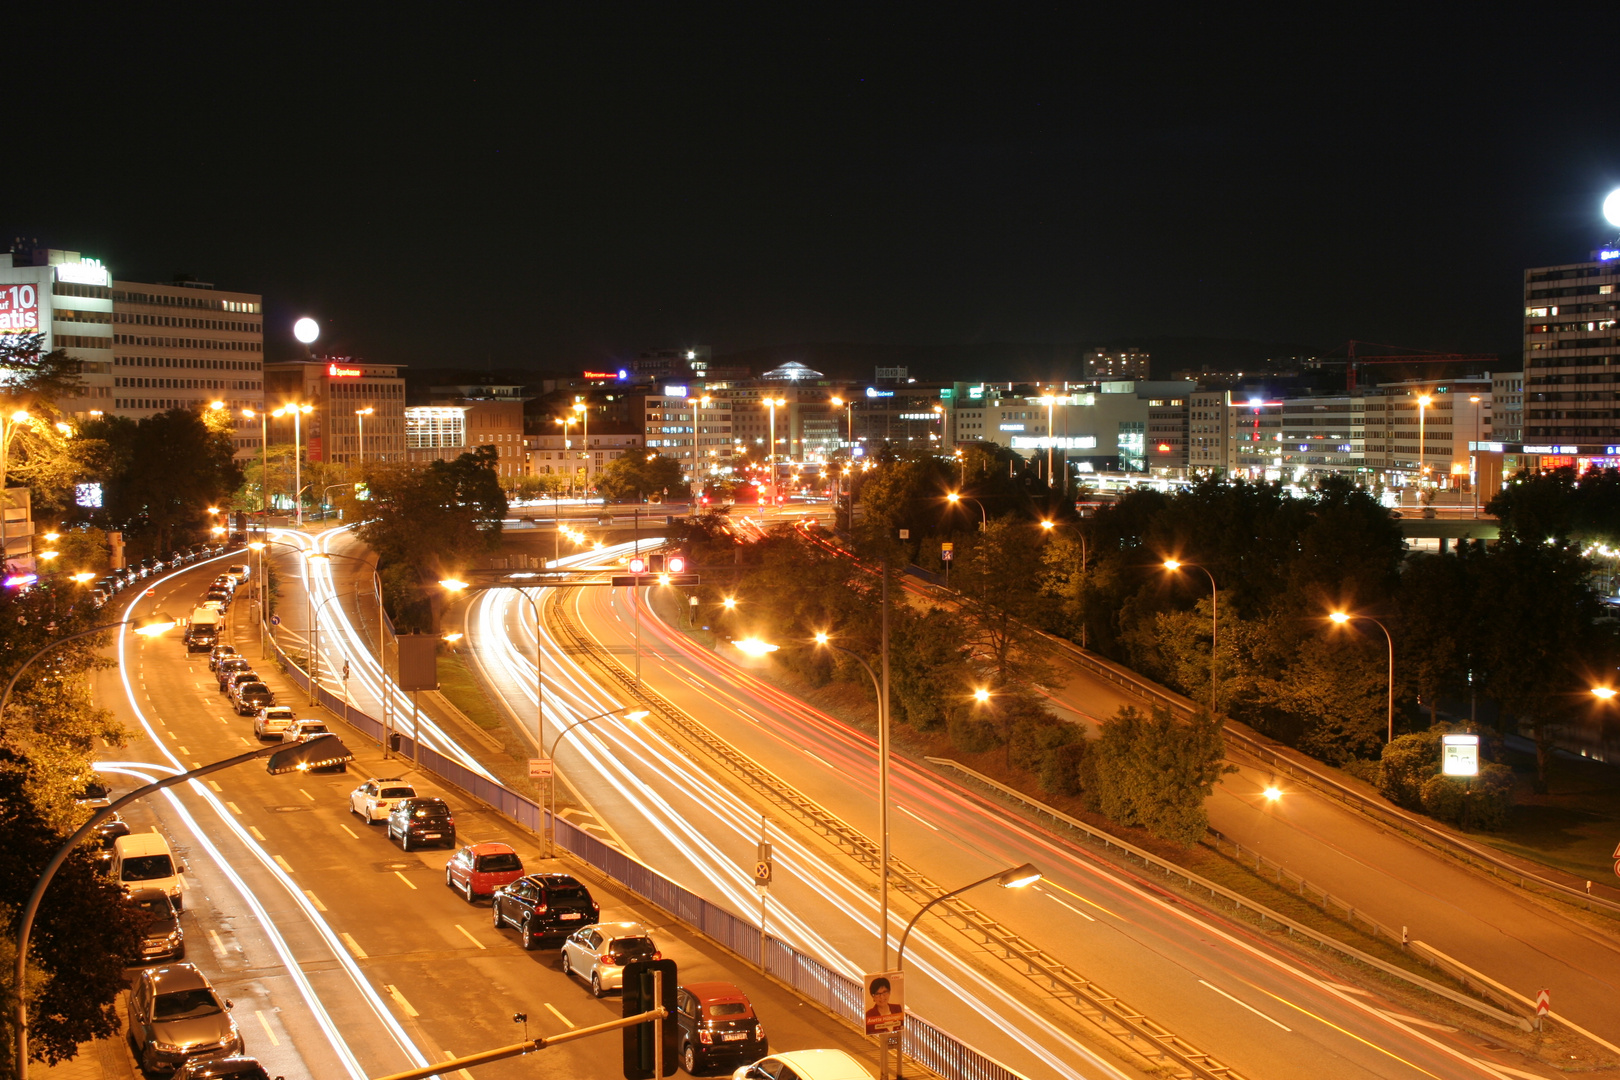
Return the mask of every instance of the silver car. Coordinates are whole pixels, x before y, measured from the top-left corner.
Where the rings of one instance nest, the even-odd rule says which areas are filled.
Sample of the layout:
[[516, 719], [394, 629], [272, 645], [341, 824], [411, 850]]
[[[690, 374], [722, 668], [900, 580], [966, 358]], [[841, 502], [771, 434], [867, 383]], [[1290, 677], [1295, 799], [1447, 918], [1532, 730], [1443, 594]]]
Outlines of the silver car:
[[561, 966], [564, 974], [578, 976], [588, 983], [594, 996], [599, 997], [606, 991], [622, 990], [624, 966], [633, 961], [662, 959], [661, 955], [642, 924], [634, 922], [597, 923], [580, 929], [564, 940], [561, 953]]
[[140, 971], [129, 999], [129, 1037], [142, 1068], [149, 1072], [172, 1072], [192, 1058], [226, 1056], [243, 1053], [243, 1039], [228, 1010], [234, 1007], [232, 1001], [220, 999], [205, 976], [192, 964], [182, 963]]

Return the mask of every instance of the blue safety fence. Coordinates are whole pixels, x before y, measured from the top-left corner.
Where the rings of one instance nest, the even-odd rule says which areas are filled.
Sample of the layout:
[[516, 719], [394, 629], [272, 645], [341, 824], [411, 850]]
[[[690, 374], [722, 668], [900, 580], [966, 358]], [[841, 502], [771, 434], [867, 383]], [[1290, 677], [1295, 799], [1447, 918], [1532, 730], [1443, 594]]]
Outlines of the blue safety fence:
[[[751, 965], [760, 966], [762, 941], [758, 925], [702, 898], [560, 817], [554, 826], [557, 845], [603, 873], [621, 886], [730, 950]], [[799, 994], [859, 1028], [864, 1028], [864, 989], [860, 981], [836, 971], [767, 933], [763, 938], [765, 970]], [[485, 803], [510, 820], [536, 834], [543, 833], [547, 812], [542, 805], [424, 745], [418, 747], [410, 735], [398, 731], [400, 756]], [[1021, 1075], [955, 1038], [910, 1011], [902, 1035], [902, 1052], [911, 1060], [946, 1080], [1026, 1080]], [[345, 705], [343, 698], [317, 686], [317, 702], [381, 747], [386, 729], [379, 720]], [[277, 645], [275, 651], [291, 681], [307, 694], [309, 676]]]

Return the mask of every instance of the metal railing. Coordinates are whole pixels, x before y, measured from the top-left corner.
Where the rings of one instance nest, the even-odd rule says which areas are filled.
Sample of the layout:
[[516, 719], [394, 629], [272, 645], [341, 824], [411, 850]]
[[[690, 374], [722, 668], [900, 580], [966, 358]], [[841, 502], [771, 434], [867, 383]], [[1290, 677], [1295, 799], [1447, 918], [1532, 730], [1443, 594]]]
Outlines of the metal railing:
[[[761, 966], [761, 934], [758, 926], [699, 896], [560, 817], [555, 824], [558, 845], [635, 894], [755, 966]], [[864, 1030], [864, 990], [861, 981], [836, 971], [769, 934], [764, 937], [765, 972], [858, 1030]], [[900, 1049], [911, 1061], [946, 1080], [1028, 1080], [1021, 1074], [958, 1039], [914, 1013], [908, 1012]], [[542, 834], [547, 812], [540, 803], [465, 767], [428, 746], [418, 746], [409, 734], [395, 731], [400, 740], [399, 756], [486, 804], [511, 821], [536, 834]], [[350, 707], [346, 723], [381, 746], [385, 732], [378, 720]], [[274, 649], [289, 679], [307, 693], [309, 677], [278, 644]], [[317, 686], [317, 702], [338, 717], [343, 715], [343, 698]]]

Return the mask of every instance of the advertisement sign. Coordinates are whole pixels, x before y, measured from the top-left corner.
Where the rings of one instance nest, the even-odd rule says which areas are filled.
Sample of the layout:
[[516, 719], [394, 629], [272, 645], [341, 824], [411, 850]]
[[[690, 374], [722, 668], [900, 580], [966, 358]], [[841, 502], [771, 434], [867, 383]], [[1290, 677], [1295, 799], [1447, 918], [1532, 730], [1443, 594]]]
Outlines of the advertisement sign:
[[0, 287], [0, 334], [36, 333], [41, 330], [37, 287], [32, 284], [18, 284]]
[[357, 378], [361, 377], [363, 373], [361, 369], [342, 366], [336, 363], [330, 363], [328, 369], [328, 376], [331, 378]]
[[1447, 734], [1442, 738], [1442, 775], [1470, 777], [1477, 776], [1479, 771], [1479, 736], [1470, 734]]
[[904, 1025], [904, 1011], [903, 974], [900, 970], [880, 973], [870, 973], [864, 976], [865, 1032], [869, 1035], [897, 1033]]

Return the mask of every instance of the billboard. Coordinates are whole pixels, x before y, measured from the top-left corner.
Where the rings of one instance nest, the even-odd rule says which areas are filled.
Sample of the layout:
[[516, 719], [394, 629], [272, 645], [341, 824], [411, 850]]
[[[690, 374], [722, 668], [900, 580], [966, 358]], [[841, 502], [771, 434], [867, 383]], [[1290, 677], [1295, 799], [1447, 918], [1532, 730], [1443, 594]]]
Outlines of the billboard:
[[37, 333], [42, 330], [39, 307], [37, 286], [29, 283], [0, 286], [0, 334]]

